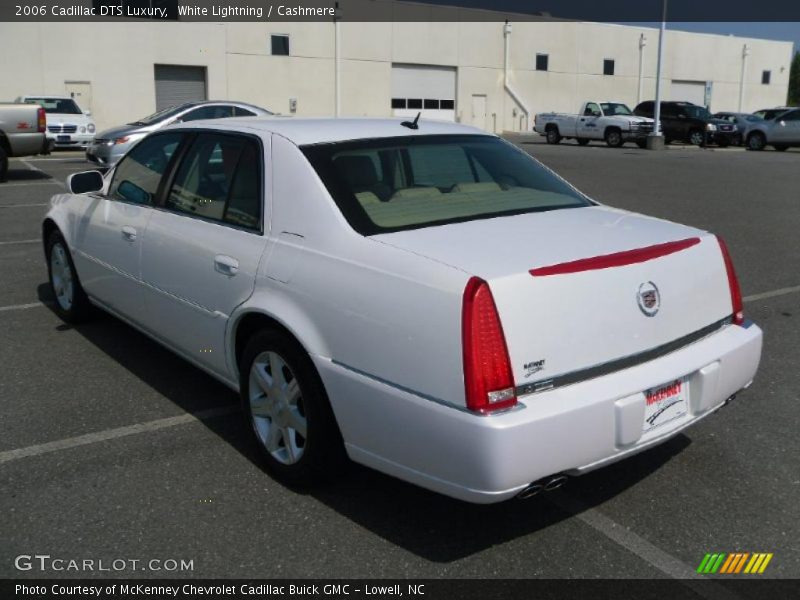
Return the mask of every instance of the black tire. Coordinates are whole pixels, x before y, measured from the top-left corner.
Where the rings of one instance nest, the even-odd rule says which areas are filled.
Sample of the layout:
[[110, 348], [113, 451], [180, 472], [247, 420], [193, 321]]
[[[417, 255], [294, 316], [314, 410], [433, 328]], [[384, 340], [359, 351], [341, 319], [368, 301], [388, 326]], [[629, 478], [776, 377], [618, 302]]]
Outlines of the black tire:
[[625, 142], [621, 132], [618, 128], [608, 128], [605, 132], [604, 139], [608, 146], [613, 148], [617, 148], [621, 147]]
[[557, 127], [551, 126], [546, 129], [546, 140], [548, 144], [559, 144], [562, 139], [562, 137]]
[[[240, 362], [240, 393], [246, 419], [268, 470], [275, 478], [291, 486], [311, 486], [328, 480], [342, 469], [346, 456], [341, 435], [322, 382], [308, 354], [289, 334], [277, 329], [264, 329], [253, 335], [247, 343]], [[279, 406], [293, 406], [305, 421], [306, 435], [301, 435], [297, 429], [291, 429], [291, 421], [283, 423], [296, 447], [295, 452], [302, 448], [299, 458], [290, 464], [276, 457], [267, 447], [269, 433], [283, 415], [277, 413], [273, 416], [262, 415], [255, 418], [250, 398], [251, 370], [257, 358], [261, 362], [267, 353], [272, 353], [283, 361], [286, 368], [281, 369], [282, 377], [287, 385], [296, 380], [299, 391], [299, 397], [294, 405], [282, 405], [277, 394], [270, 399], [270, 393], [262, 389], [258, 393], [266, 400], [278, 401]], [[283, 433], [277, 434], [280, 438], [275, 453], [290, 456]], [[273, 376], [266, 368], [263, 372], [268, 378]]]
[[581, 146], [587, 146], [590, 140], [589, 139], [581, 138], [576, 138], [577, 143]]
[[[56, 230], [51, 233], [46, 244], [46, 255], [49, 284], [55, 300], [54, 307], [57, 314], [66, 322], [76, 324], [86, 321], [92, 316], [93, 308], [82, 287], [68, 247], [61, 233]], [[56, 267], [61, 269], [63, 273], [69, 272], [69, 280], [71, 284], [71, 299], [67, 303], [66, 295], [58, 290], [65, 290], [64, 277], [57, 274], [54, 279], [53, 267], [57, 263]], [[56, 263], [54, 263], [53, 256], [54, 250], [57, 254]]]
[[747, 146], [749, 150], [758, 151], [763, 150], [766, 145], [766, 138], [763, 133], [759, 132], [753, 132], [748, 136], [747, 141]]
[[9, 164], [8, 157], [4, 147], [0, 143], [0, 183], [7, 182], [8, 164]]
[[697, 146], [701, 146], [705, 144], [705, 136], [703, 131], [698, 129], [694, 129], [689, 132], [687, 141], [691, 144]]
[[640, 149], [646, 149], [647, 147], [647, 141], [645, 140], [638, 140], [637, 139], [636, 144]]
[[789, 146], [785, 145], [779, 144], [773, 146], [776, 151], [782, 152], [787, 150]]

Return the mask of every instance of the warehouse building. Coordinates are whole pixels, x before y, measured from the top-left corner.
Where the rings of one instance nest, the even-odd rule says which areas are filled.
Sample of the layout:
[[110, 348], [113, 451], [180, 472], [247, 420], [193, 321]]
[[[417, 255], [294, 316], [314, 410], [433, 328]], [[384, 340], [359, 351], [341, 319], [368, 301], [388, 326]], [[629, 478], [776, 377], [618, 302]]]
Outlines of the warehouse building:
[[[303, 22], [284, 23], [228, 22], [223, 23], [128, 21], [97, 23], [0, 23], [0, 54], [7, 57], [0, 80], [0, 98], [12, 99], [23, 94], [70, 94], [93, 115], [100, 129], [137, 119], [178, 102], [205, 99], [234, 99], [259, 105], [279, 113], [309, 116], [407, 116], [422, 112], [423, 117], [461, 121], [493, 132], [530, 130], [535, 112], [556, 111], [574, 112], [587, 99], [622, 101], [632, 106], [655, 95], [658, 31], [651, 28], [581, 22], [512, 20], [508, 28], [502, 14], [481, 22], [461, 20], [460, 9], [436, 8], [437, 19], [452, 17], [452, 22]], [[688, 100], [716, 111], [751, 111], [786, 103], [793, 43], [726, 36], [670, 31], [666, 35], [663, 80], [664, 99]]]

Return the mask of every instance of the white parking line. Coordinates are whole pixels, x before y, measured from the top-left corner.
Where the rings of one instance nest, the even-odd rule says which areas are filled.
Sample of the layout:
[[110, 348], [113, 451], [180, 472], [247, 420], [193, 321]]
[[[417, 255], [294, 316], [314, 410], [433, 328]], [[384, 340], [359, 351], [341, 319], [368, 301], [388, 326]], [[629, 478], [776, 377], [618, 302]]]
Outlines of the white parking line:
[[0, 464], [29, 457], [36, 456], [104, 441], [173, 427], [185, 424], [194, 423], [213, 418], [234, 413], [238, 410], [238, 405], [230, 405], [180, 415], [92, 433], [41, 444], [0, 452]]
[[0, 245], [26, 244], [33, 243], [42, 243], [42, 239], [26, 239], [23, 240], [0, 241]]
[[31, 187], [39, 185], [56, 185], [60, 186], [61, 184], [55, 180], [51, 179], [49, 179], [42, 181], [34, 181], [23, 183], [6, 183], [0, 184], [0, 190], [11, 187]]
[[557, 506], [573, 514], [579, 520], [640, 558], [669, 577], [683, 580], [684, 585], [692, 589], [699, 595], [710, 600], [736, 599], [740, 597], [727, 589], [707, 581], [698, 582], [705, 578], [684, 562], [657, 547], [628, 528], [623, 526], [595, 509], [590, 508], [574, 497], [561, 491], [552, 494], [549, 499]]
[[748, 296], [743, 298], [743, 302], [749, 302], [785, 295], [800, 292], [800, 286], [791, 286]]
[[42, 302], [35, 302], [32, 303], [12, 305], [0, 307], [0, 312], [12, 311], [19, 310], [24, 310], [28, 309], [41, 307], [50, 303]]

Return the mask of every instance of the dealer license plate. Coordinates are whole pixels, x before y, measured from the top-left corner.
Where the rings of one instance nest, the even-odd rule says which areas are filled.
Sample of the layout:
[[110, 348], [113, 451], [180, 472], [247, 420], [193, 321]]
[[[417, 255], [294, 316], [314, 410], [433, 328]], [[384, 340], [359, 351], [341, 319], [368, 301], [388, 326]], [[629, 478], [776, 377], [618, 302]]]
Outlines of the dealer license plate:
[[71, 141], [71, 136], [67, 135], [61, 135], [57, 136], [57, 141], [60, 142], [67, 142]]
[[687, 378], [681, 378], [645, 391], [646, 404], [643, 428], [643, 434], [685, 415], [688, 410], [688, 400], [689, 384]]

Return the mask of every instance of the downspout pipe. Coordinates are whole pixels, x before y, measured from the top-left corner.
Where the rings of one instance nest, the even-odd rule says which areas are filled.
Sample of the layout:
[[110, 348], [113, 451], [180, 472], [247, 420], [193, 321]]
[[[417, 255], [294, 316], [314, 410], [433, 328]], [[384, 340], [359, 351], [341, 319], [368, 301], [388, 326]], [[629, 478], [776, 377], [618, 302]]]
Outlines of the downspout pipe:
[[510, 23], [506, 20], [504, 27], [504, 89], [519, 106], [525, 116], [525, 131], [529, 129], [530, 110], [515, 90], [511, 86], [509, 80], [509, 67], [510, 41], [512, 28]]
[[340, 48], [341, 42], [340, 25], [341, 15], [341, 11], [338, 0], [335, 4], [334, 17], [335, 56], [334, 61], [335, 75], [335, 79], [334, 83], [335, 87], [335, 117], [340, 117], [341, 113], [341, 52]]

